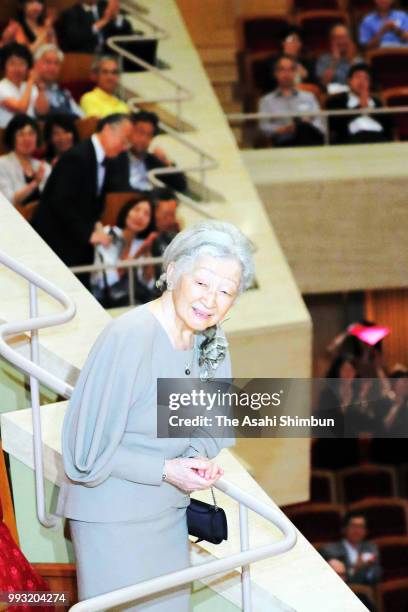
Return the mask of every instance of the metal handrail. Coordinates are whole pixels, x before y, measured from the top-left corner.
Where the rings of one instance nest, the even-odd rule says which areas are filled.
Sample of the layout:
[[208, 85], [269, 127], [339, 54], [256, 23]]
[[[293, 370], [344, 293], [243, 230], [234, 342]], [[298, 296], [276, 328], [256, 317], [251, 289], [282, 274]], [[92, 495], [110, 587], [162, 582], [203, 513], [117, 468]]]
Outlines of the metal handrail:
[[[374, 115], [387, 115], [403, 113], [408, 113], [408, 106], [394, 106], [396, 107], [363, 108], [331, 110], [327, 109], [296, 111], [289, 111], [276, 113], [272, 112], [262, 112], [234, 113], [226, 114], [226, 117], [230, 123], [268, 120], [269, 119], [278, 119], [301, 118], [307, 117], [312, 118], [322, 118], [325, 125], [324, 140], [325, 145], [330, 144], [329, 118], [334, 117]], [[261, 132], [263, 128], [259, 128]]]
[[[170, 588], [188, 583], [195, 579], [202, 578], [242, 566], [243, 571], [241, 575], [244, 610], [250, 612], [251, 608], [249, 569], [249, 563], [288, 551], [295, 545], [297, 538], [296, 530], [285, 515], [245, 492], [223, 478], [221, 478], [213, 485], [240, 504], [240, 518], [241, 552], [222, 559], [209, 562], [196, 567], [191, 567], [86, 600], [74, 605], [70, 610], [101, 610]], [[0, 250], [0, 262], [30, 282], [30, 318], [17, 322], [0, 324], [0, 355], [36, 380], [37, 384], [31, 386], [31, 390], [35, 397], [33, 404], [33, 417], [34, 462], [36, 482], [37, 514], [40, 521], [45, 527], [53, 527], [60, 518], [48, 516], [45, 508], [44, 479], [42, 448], [41, 417], [40, 413], [38, 380], [62, 396], [69, 398], [73, 392], [73, 387], [15, 351], [5, 341], [5, 337], [25, 331], [37, 332], [44, 327], [53, 326], [69, 321], [75, 314], [75, 306], [72, 300], [56, 286]], [[283, 538], [277, 542], [248, 550], [248, 529], [246, 508], [250, 509], [267, 519], [282, 532]], [[36, 287], [42, 289], [62, 304], [65, 308], [63, 312], [57, 314], [38, 316]], [[38, 338], [36, 334], [32, 356], [38, 362]], [[37, 427], [34, 423], [37, 419]]]

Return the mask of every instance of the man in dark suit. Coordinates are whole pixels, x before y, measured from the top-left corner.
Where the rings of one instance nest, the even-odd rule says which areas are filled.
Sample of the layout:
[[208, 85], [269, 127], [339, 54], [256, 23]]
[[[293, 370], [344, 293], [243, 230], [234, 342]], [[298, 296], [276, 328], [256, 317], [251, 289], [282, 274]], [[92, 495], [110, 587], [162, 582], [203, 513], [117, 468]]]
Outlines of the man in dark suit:
[[377, 546], [373, 543], [367, 540], [367, 530], [366, 519], [363, 514], [356, 512], [350, 512], [345, 517], [343, 521], [343, 540], [334, 543], [328, 544], [320, 549], [320, 553], [328, 561], [336, 559], [344, 563], [346, 570], [346, 582], [353, 584], [359, 584], [374, 585], [381, 579], [381, 568], [379, 558], [379, 552]]
[[[385, 142], [393, 139], [393, 121], [391, 115], [379, 114], [371, 114], [367, 115], [361, 114], [330, 117], [329, 122], [332, 143], [341, 144], [351, 144]], [[381, 101], [370, 93], [371, 83], [370, 67], [366, 64], [360, 63], [352, 65], [348, 73], [348, 79], [349, 91], [331, 96], [327, 100], [326, 106], [327, 110], [340, 110], [374, 108], [382, 107]]]
[[[95, 240], [99, 237], [95, 235], [95, 223], [100, 219], [103, 209], [105, 176], [109, 171], [110, 160], [129, 147], [132, 125], [128, 115], [122, 114], [108, 115], [99, 122], [96, 133], [91, 138], [80, 143], [64, 154], [56, 164], [43, 192], [37, 209], [32, 220], [32, 226], [62, 260], [68, 266], [84, 265], [93, 263]], [[80, 279], [87, 285], [88, 275]], [[105, 233], [105, 239], [111, 240]]]
[[59, 44], [63, 51], [68, 52], [94, 53], [103, 51], [106, 39], [111, 36], [122, 35], [128, 35], [132, 33], [132, 28], [130, 23], [120, 15], [118, 0], [99, 1], [95, 0], [80, 0], [77, 4], [63, 11], [56, 24]]
[[[158, 117], [154, 112], [141, 111], [132, 115], [133, 128], [131, 137], [132, 145], [129, 151], [122, 154], [114, 161], [107, 190], [111, 192], [142, 191], [150, 191], [153, 187], [148, 177], [148, 171], [159, 168], [175, 167], [163, 150], [157, 147], [150, 153], [149, 148], [154, 137], [158, 131]], [[185, 176], [182, 172], [178, 172], [159, 176], [166, 185], [177, 191], [184, 192], [188, 186]]]

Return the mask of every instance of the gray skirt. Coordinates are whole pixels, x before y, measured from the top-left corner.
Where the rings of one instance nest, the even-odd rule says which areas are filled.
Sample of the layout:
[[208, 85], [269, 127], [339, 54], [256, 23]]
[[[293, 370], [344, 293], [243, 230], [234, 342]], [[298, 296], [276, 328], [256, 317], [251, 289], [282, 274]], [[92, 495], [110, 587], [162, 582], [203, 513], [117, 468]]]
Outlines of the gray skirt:
[[[172, 507], [153, 517], [135, 521], [104, 523], [87, 522], [69, 519], [73, 546], [76, 563], [78, 591], [79, 600], [83, 600], [190, 566], [188, 536], [185, 507], [180, 508]], [[189, 612], [190, 596], [190, 585], [186, 585], [119, 606], [112, 609], [140, 612]]]

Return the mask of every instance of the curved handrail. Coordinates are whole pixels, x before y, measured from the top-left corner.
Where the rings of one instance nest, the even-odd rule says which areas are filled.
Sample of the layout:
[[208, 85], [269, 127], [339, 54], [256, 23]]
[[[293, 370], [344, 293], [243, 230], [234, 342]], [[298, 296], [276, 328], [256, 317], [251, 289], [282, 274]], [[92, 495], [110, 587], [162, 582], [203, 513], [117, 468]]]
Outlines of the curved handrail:
[[267, 504], [246, 493], [224, 478], [220, 478], [213, 486], [217, 488], [247, 508], [252, 510], [279, 528], [283, 535], [282, 540], [251, 549], [244, 550], [224, 558], [211, 561], [196, 566], [190, 567], [160, 576], [128, 587], [123, 588], [79, 602], [69, 609], [73, 612], [95, 612], [116, 606], [172, 588], [222, 572], [226, 572], [241, 566], [289, 551], [297, 542], [297, 533], [295, 528], [285, 516]]
[[56, 286], [41, 276], [15, 260], [0, 250], [0, 263], [4, 265], [53, 297], [65, 308], [62, 312], [48, 315], [30, 317], [23, 320], [0, 324], [0, 354], [11, 363], [31, 376], [36, 378], [45, 385], [67, 399], [72, 392], [73, 387], [52, 374], [29, 359], [20, 354], [7, 344], [5, 338], [9, 336], [62, 324], [72, 319], [76, 312], [76, 306], [72, 299], [63, 292]]

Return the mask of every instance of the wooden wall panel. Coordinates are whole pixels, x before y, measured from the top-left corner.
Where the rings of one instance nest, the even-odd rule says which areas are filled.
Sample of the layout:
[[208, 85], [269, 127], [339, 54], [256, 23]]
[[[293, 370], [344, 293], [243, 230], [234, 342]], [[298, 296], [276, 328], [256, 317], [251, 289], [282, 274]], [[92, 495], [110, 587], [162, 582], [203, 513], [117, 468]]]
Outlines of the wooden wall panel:
[[395, 290], [373, 291], [367, 292], [366, 297], [366, 318], [372, 320], [381, 325], [389, 326], [393, 332], [384, 340], [383, 345], [384, 362], [391, 369], [397, 362], [408, 366], [408, 289], [393, 289]]

